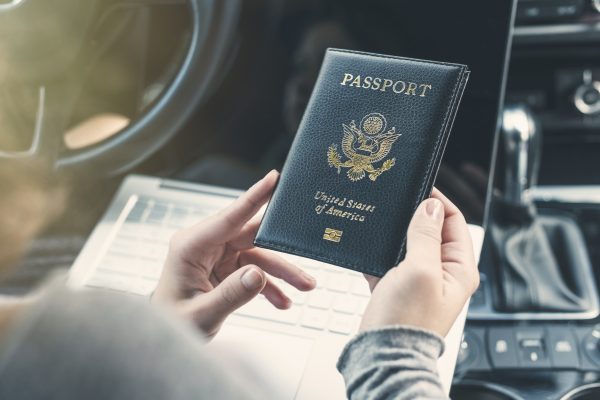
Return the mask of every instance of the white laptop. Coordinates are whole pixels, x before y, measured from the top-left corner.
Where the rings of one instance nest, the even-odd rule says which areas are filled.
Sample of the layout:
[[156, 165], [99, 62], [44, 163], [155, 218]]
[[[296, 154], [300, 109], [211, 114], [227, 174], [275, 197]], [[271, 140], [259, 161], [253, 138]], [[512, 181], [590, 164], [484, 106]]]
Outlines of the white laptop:
[[[249, 354], [266, 373], [274, 376], [283, 399], [345, 399], [344, 381], [335, 366], [341, 350], [355, 333], [370, 295], [367, 284], [362, 274], [309, 259], [281, 254], [317, 278], [318, 288], [308, 293], [299, 292], [283, 282], [279, 282], [294, 303], [290, 310], [278, 311], [260, 295], [229, 318], [211, 345], [233, 347]], [[92, 287], [109, 289], [141, 296], [149, 296], [154, 289], [160, 276], [170, 237], [175, 231], [192, 224], [226, 206], [239, 195], [239, 191], [217, 187], [133, 175], [126, 178], [103, 218], [97, 225], [70, 271], [69, 285], [76, 288]], [[439, 370], [445, 389], [449, 392], [467, 311], [466, 306], [446, 338], [446, 349], [439, 361]], [[483, 240], [483, 228], [470, 225], [477, 260]]]

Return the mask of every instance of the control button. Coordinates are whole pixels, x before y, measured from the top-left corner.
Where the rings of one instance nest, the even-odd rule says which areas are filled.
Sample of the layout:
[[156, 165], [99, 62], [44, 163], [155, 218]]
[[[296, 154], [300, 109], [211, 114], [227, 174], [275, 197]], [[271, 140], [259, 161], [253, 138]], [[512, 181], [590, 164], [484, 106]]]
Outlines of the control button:
[[470, 348], [471, 346], [468, 340], [463, 336], [460, 346], [457, 358], [457, 364], [459, 364], [464, 365], [464, 364], [469, 362], [472, 357]]
[[584, 2], [580, 0], [563, 0], [561, 1], [549, 6], [548, 5], [549, 11], [548, 10], [549, 17], [558, 19], [565, 18], [573, 18], [579, 16], [584, 10]]
[[550, 365], [547, 352], [546, 353], [545, 342], [541, 339], [524, 339], [519, 342], [520, 352], [519, 351], [520, 359], [520, 363], [522, 367], [546, 367]]
[[574, 103], [577, 110], [586, 115], [594, 114], [600, 111], [600, 82], [593, 82], [590, 84], [585, 84], [579, 87], [576, 91], [574, 97]]
[[506, 353], [508, 348], [507, 343], [507, 341], [503, 339], [500, 339], [495, 342], [495, 346], [494, 348], [496, 353]]
[[465, 330], [461, 343], [458, 354], [457, 361], [457, 368], [464, 370], [468, 370], [471, 365], [475, 363], [480, 356], [481, 351], [474, 335], [473, 335], [467, 330]]
[[561, 5], [556, 7], [555, 11], [558, 17], [572, 17], [578, 15], [580, 11], [579, 7], [575, 5]]
[[553, 15], [553, 7], [545, 7], [535, 4], [519, 4], [517, 11], [517, 19], [519, 22], [528, 21], [537, 21], [551, 19]]
[[573, 98], [573, 102], [576, 109], [584, 115], [590, 115], [600, 113], [600, 82], [597, 81], [593, 81], [591, 70], [585, 70], [583, 73], [583, 82], [575, 91]]
[[593, 363], [600, 366], [600, 324], [594, 327], [585, 337], [583, 343], [584, 352]]
[[545, 332], [543, 328], [529, 328], [527, 329], [521, 329], [516, 332], [519, 347], [518, 356], [520, 366], [524, 368], [545, 368], [550, 367], [550, 361], [546, 345]]
[[467, 326], [464, 331], [457, 358], [456, 371], [459, 374], [463, 374], [469, 371], [479, 371], [490, 370], [491, 366], [488, 360], [488, 352], [485, 345], [487, 333], [487, 329], [480, 327], [475, 327]]
[[535, 6], [530, 6], [526, 7], [523, 7], [520, 13], [523, 17], [532, 18], [538, 18], [542, 16], [542, 14], [541, 7]]
[[571, 19], [580, 15], [584, 10], [584, 5], [582, 0], [560, 0], [551, 4], [547, 1], [530, 2], [526, 3], [519, 2], [517, 10], [517, 17], [518, 21], [539, 21], [546, 20]]
[[579, 368], [579, 360], [576, 341], [572, 333], [568, 328], [560, 327], [549, 327], [547, 330], [547, 342], [551, 356], [552, 366], [556, 368]]
[[592, 105], [600, 101], [600, 93], [597, 89], [593, 88], [588, 90], [584, 92], [582, 96], [582, 100], [588, 105]]
[[517, 355], [517, 350], [512, 328], [490, 328], [488, 332], [488, 350], [491, 357], [491, 362], [495, 368], [513, 368], [518, 366]]

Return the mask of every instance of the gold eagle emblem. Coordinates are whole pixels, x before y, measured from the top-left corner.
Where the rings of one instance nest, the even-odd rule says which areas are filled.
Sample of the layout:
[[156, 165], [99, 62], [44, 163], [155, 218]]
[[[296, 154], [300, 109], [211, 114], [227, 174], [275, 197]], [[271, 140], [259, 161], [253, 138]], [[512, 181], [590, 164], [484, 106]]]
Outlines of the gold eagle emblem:
[[349, 125], [343, 124], [342, 152], [348, 159], [343, 162], [335, 144], [330, 145], [327, 152], [327, 158], [329, 166], [337, 169], [338, 175], [342, 168], [349, 168], [347, 175], [351, 181], [360, 181], [367, 173], [370, 181], [375, 181], [381, 174], [395, 166], [395, 158], [386, 159], [379, 168], [373, 165], [387, 158], [394, 142], [402, 135], [395, 132], [395, 126], [386, 132], [387, 123], [385, 117], [379, 113], [370, 113], [363, 118], [360, 124], [360, 128], [356, 126], [355, 121], [351, 121]]

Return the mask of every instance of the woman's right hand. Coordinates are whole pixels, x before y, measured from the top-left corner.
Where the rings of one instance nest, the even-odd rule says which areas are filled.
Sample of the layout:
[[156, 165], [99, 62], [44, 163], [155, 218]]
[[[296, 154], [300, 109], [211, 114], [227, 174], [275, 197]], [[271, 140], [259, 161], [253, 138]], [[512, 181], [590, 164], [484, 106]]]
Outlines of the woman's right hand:
[[405, 259], [397, 266], [388, 271], [383, 278], [367, 277], [372, 290], [372, 296], [361, 323], [361, 331], [395, 325], [402, 325], [425, 329], [434, 332], [443, 337], [447, 334], [467, 301], [479, 285], [479, 275], [474, 257], [471, 238], [465, 219], [457, 207], [440, 192], [434, 188], [431, 198], [423, 201], [417, 209], [411, 221], [407, 235], [407, 250]]

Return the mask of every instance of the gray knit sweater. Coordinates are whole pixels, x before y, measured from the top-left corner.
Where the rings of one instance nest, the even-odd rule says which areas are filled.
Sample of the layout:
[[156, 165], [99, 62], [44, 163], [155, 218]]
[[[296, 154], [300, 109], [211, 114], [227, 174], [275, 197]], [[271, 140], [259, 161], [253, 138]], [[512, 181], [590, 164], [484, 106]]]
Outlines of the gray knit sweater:
[[[130, 400], [153, 399], [261, 399], [278, 398], [267, 380], [257, 379], [256, 374], [232, 359], [203, 345], [204, 341], [195, 329], [161, 310], [126, 296], [101, 291], [74, 293], [59, 285], [51, 285], [32, 307], [19, 318], [10, 332], [3, 333], [0, 342], [0, 399], [52, 399], [126, 399]], [[445, 398], [436, 370], [436, 360], [442, 351], [443, 341], [433, 334], [409, 328], [393, 327], [360, 334], [347, 345], [340, 358], [338, 368], [345, 378], [349, 399], [392, 399]]]

